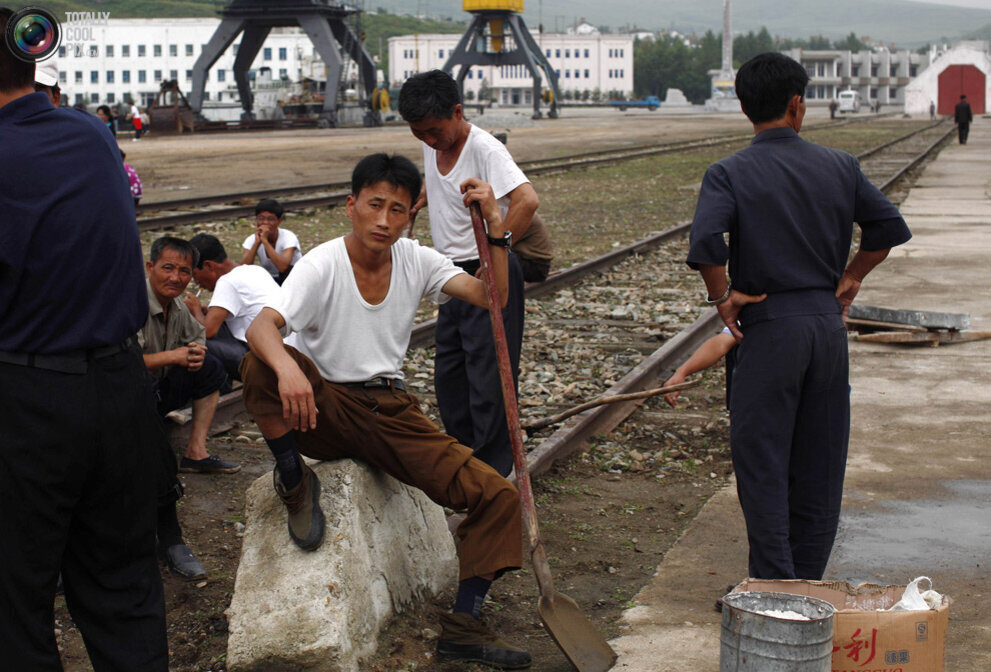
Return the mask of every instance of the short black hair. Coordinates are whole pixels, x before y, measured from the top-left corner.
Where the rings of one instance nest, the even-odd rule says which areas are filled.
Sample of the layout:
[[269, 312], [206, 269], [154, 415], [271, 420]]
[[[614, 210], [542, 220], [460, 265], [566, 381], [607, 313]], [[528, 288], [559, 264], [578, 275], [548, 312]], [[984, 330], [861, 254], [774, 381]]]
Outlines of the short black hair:
[[263, 212], [268, 212], [274, 214], [278, 219], [282, 219], [284, 214], [284, 209], [278, 201], [273, 199], [264, 199], [259, 201], [255, 207], [255, 214], [257, 215]]
[[223, 262], [228, 258], [225, 249], [219, 239], [212, 235], [203, 233], [195, 234], [189, 241], [190, 245], [196, 249], [199, 257], [195, 265], [197, 269], [202, 268], [204, 261], [211, 261], [217, 263]]
[[8, 93], [29, 87], [33, 89], [35, 74], [35, 62], [24, 61], [14, 55], [6, 38], [8, 22], [14, 13], [10, 8], [0, 7], [0, 92]]
[[410, 193], [411, 204], [416, 201], [421, 191], [422, 181], [419, 171], [411, 160], [401, 155], [390, 156], [385, 153], [377, 153], [364, 157], [355, 167], [352, 174], [351, 189], [352, 195], [357, 197], [361, 190], [372, 185], [384, 182], [406, 189]]
[[789, 102], [795, 94], [804, 97], [809, 78], [808, 74], [798, 61], [779, 53], [769, 52], [755, 56], [741, 66], [735, 79], [735, 89], [745, 113], [753, 124], [781, 119], [786, 113]]
[[190, 242], [178, 237], [170, 236], [162, 236], [154, 241], [151, 248], [150, 255], [150, 260], [152, 264], [156, 263], [161, 257], [164, 250], [169, 249], [177, 252], [183, 256], [187, 256], [191, 258], [193, 267], [199, 268], [199, 252]]
[[966, 99], [966, 94], [961, 94], [960, 97], [961, 100]]
[[414, 75], [405, 81], [400, 91], [398, 105], [398, 110], [403, 120], [408, 123], [421, 121], [432, 117], [450, 119], [454, 113], [455, 106], [462, 102], [457, 82], [447, 73], [436, 69]]

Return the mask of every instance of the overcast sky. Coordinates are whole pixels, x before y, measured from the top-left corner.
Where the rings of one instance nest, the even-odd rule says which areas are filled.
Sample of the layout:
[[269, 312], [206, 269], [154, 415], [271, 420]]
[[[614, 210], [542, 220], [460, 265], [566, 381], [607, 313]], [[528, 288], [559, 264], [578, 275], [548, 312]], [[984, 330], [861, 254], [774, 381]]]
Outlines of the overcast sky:
[[915, 1], [923, 1], [934, 4], [955, 5], [953, 6], [967, 7], [991, 10], [991, 0], [912, 0]]

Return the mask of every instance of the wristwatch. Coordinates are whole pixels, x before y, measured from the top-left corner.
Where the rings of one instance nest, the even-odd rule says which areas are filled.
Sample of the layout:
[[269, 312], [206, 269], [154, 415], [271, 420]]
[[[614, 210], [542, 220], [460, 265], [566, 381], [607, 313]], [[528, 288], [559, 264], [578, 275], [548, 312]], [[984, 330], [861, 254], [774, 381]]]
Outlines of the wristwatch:
[[501, 238], [495, 238], [491, 236], [487, 236], [488, 243], [493, 246], [506, 248], [507, 250], [511, 247], [512, 235], [511, 231], [507, 230]]

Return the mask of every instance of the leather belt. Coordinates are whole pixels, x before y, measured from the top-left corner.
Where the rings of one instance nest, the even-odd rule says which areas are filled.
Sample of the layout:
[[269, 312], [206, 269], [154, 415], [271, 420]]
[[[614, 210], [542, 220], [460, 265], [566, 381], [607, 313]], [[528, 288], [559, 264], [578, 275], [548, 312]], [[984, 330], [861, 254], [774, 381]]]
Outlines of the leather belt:
[[372, 389], [395, 389], [405, 392], [406, 388], [404, 382], [400, 379], [396, 379], [384, 377], [379, 377], [367, 381], [343, 383], [341, 384], [349, 389], [361, 389], [365, 390]]
[[119, 343], [86, 350], [78, 350], [55, 354], [44, 354], [9, 352], [0, 351], [0, 363], [4, 363], [70, 374], [84, 374], [88, 371], [89, 362], [111, 356], [130, 349], [137, 344], [136, 337], [132, 336]]

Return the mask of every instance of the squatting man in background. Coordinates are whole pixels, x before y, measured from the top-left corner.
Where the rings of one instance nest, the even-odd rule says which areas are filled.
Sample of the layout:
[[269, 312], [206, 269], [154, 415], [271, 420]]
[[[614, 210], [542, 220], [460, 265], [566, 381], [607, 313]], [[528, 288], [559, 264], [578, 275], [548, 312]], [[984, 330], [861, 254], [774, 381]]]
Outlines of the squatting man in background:
[[[738, 69], [736, 92], [756, 134], [750, 146], [710, 166], [703, 179], [691, 232], [688, 265], [700, 272], [711, 302], [738, 343], [729, 397], [731, 452], [750, 545], [749, 576], [766, 579], [822, 579], [838, 525], [849, 434], [850, 416], [847, 337], [843, 319], [865, 276], [887, 256], [889, 249], [912, 237], [897, 209], [869, 182], [852, 155], [806, 142], [798, 136], [806, 110], [804, 95], [809, 77], [800, 63], [780, 54], [768, 53], [756, 56]], [[860, 247], [848, 264], [854, 221], [862, 228]]]
[[[354, 225], [351, 233], [316, 247], [298, 262], [282, 287], [279, 297], [264, 308], [246, 332], [251, 350], [241, 363], [245, 402], [276, 459], [273, 485], [287, 508], [289, 535], [302, 550], [317, 549], [324, 535], [324, 517], [319, 504], [320, 482], [298, 453], [321, 460], [352, 458], [361, 460], [426, 493], [437, 504], [469, 512], [458, 528], [460, 573], [453, 613], [442, 613], [439, 656], [507, 668], [528, 667], [531, 655], [506, 643], [482, 624], [479, 613], [491, 582], [507, 570], [519, 568], [522, 559], [521, 514], [518, 493], [510, 483], [453, 438], [443, 433], [423, 414], [415, 397], [405, 392], [403, 362], [419, 302], [424, 296], [442, 304], [451, 296], [484, 308], [488, 301], [483, 282], [461, 270], [440, 253], [401, 236], [408, 225], [410, 209], [422, 186], [418, 170], [406, 157], [375, 154], [362, 159], [354, 169], [345, 212]], [[472, 177], [461, 184], [463, 204], [479, 203], [488, 228], [496, 284], [503, 304], [507, 296], [507, 249], [503, 246], [505, 226], [490, 185]], [[298, 334], [298, 349], [283, 344], [282, 336], [289, 331]]]

